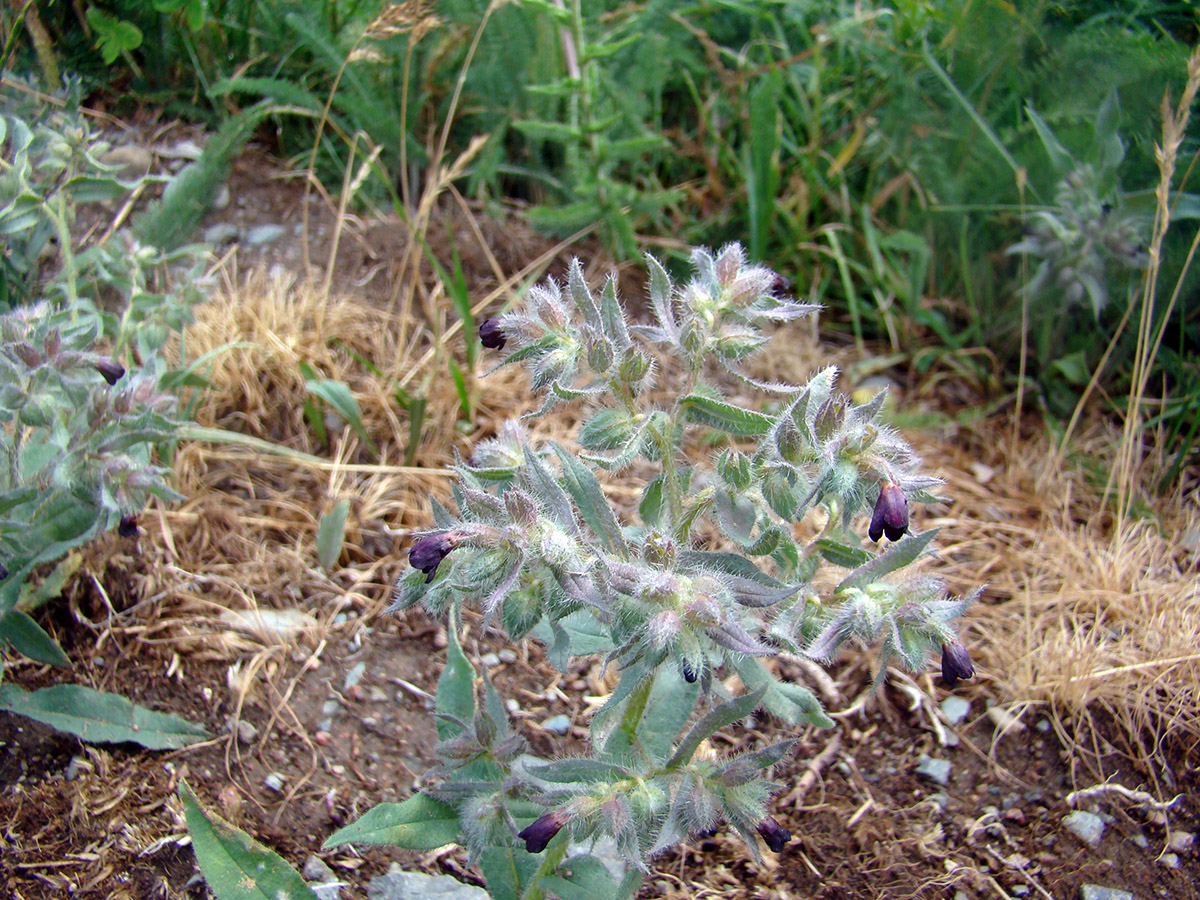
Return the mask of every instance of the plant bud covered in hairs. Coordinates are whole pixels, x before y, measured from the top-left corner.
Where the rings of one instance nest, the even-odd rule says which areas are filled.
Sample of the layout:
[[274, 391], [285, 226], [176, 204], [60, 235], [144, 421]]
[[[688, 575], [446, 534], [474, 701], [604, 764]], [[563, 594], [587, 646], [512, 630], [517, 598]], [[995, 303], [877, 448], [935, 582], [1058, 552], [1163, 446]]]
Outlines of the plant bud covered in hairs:
[[109, 385], [114, 385], [125, 373], [124, 367], [110, 358], [102, 357], [98, 357], [94, 364], [94, 368], [102, 375]]
[[546, 847], [568, 821], [568, 816], [564, 811], [555, 810], [541, 816], [531, 824], [518, 833], [518, 837], [525, 841], [527, 853], [539, 853], [544, 851]]
[[409, 552], [409, 561], [413, 568], [418, 569], [426, 574], [426, 583], [432, 582], [437, 569], [442, 560], [457, 546], [461, 536], [454, 532], [439, 532], [424, 536], [414, 543]]
[[780, 853], [791, 839], [792, 835], [790, 831], [784, 828], [772, 817], [766, 817], [757, 825], [756, 829], [767, 845], [773, 852]]

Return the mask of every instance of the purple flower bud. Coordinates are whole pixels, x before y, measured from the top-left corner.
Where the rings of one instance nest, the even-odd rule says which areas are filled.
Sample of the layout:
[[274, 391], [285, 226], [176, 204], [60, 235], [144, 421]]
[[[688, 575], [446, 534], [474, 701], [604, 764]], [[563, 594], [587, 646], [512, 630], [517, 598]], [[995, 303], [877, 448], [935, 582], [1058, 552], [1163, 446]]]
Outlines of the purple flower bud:
[[949, 687], [954, 687], [960, 679], [968, 679], [974, 676], [974, 668], [968, 652], [964, 645], [956, 639], [948, 643], [943, 644], [941, 662], [943, 682]]
[[882, 486], [874, 509], [869, 528], [869, 535], [872, 541], [878, 541], [884, 533], [890, 541], [898, 541], [908, 529], [909, 521], [907, 501], [903, 491], [897, 483], [887, 483]]
[[139, 531], [136, 515], [129, 514], [122, 516], [118, 525], [118, 534], [124, 538], [132, 538], [137, 536]]
[[768, 847], [774, 852], [781, 852], [792, 836], [791, 832], [783, 827], [772, 817], [767, 817], [758, 824], [756, 829]]
[[484, 320], [479, 326], [478, 331], [482, 347], [499, 350], [505, 346], [506, 338], [500, 324], [499, 318], [493, 317]]
[[541, 853], [568, 821], [568, 817], [563, 811], [555, 810], [541, 816], [530, 825], [518, 833], [518, 837], [525, 841], [527, 853]]
[[9, 574], [9, 571], [4, 564], [0, 563], [0, 581], [1, 581], [7, 578]]
[[412, 567], [420, 570], [426, 574], [426, 583], [430, 583], [433, 579], [440, 562], [458, 545], [459, 535], [454, 532], [439, 532], [420, 538], [411, 548], [409, 554], [409, 560]]
[[114, 385], [125, 373], [125, 369], [115, 361], [109, 358], [101, 357], [94, 364], [94, 368], [102, 375], [109, 385]]

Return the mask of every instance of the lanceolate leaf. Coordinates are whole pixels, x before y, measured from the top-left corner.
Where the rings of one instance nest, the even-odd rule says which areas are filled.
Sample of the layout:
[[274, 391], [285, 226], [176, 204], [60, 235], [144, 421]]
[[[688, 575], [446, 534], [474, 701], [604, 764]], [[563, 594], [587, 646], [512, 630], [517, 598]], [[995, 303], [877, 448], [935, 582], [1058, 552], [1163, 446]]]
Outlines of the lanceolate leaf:
[[690, 421], [706, 425], [736, 436], [749, 436], [767, 434], [775, 422], [770, 416], [734, 405], [714, 398], [696, 394], [691, 394], [681, 399], [680, 403]]
[[721, 703], [705, 715], [688, 733], [667, 763], [667, 769], [687, 764], [704, 740], [722, 728], [732, 724], [749, 715], [758, 707], [766, 691], [764, 686], [750, 693]]
[[349, 499], [341, 499], [330, 512], [320, 518], [316, 540], [319, 565], [327, 572], [332, 569], [341, 553], [344, 540], [345, 525], [349, 510]]
[[[475, 700], [474, 691], [475, 671], [463, 652], [453, 623], [455, 618], [452, 615], [447, 630], [449, 639], [446, 665], [438, 681], [436, 705], [436, 711], [464, 722], [472, 722], [475, 714]], [[446, 740], [456, 736], [459, 730], [450, 721], [439, 719], [437, 727], [439, 739]]]
[[244, 832], [208, 815], [185, 781], [181, 781], [179, 789], [197, 862], [211, 890], [218, 900], [317, 900], [317, 895], [297, 872], [275, 853], [255, 841]]
[[910, 564], [922, 555], [940, 529], [934, 528], [920, 533], [907, 535], [899, 541], [891, 545], [887, 550], [848, 574], [835, 588], [835, 593], [849, 588], [866, 586], [886, 575]]
[[133, 742], [150, 749], [176, 749], [209, 737], [203, 728], [173, 715], [152, 711], [134, 704], [119, 695], [100, 692], [80, 685], [59, 685], [28, 692], [13, 684], [0, 685], [0, 707], [70, 733], [88, 742], [105, 743]]
[[70, 660], [59, 646], [28, 614], [21, 610], [10, 610], [0, 616], [0, 645], [6, 645], [35, 661], [45, 664], [66, 667], [70, 667]]
[[562, 900], [598, 900], [598, 898], [619, 898], [618, 887], [603, 862], [592, 856], [583, 855], [572, 857], [562, 863], [554, 875], [543, 877], [541, 884]]
[[628, 778], [630, 774], [628, 770], [621, 766], [592, 759], [581, 758], [560, 760], [543, 765], [528, 768], [529, 773], [536, 778], [554, 783], [617, 781]]
[[628, 554], [620, 526], [602, 491], [599, 483], [592, 471], [564, 448], [553, 442], [552, 447], [561, 461], [565, 487], [573, 498], [583, 518], [599, 539], [605, 549], [624, 558]]
[[324, 847], [328, 848], [346, 844], [386, 844], [413, 850], [430, 850], [459, 841], [459, 819], [453, 807], [422, 794], [417, 794], [399, 803], [382, 803], [374, 807], [356, 821], [334, 833], [325, 842]]

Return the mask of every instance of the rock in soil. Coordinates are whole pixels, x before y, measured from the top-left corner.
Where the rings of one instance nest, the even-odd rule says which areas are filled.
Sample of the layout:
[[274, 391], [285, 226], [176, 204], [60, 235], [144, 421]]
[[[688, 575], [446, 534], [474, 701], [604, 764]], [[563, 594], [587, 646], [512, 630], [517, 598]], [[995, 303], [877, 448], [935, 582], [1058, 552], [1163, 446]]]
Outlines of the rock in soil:
[[481, 888], [464, 884], [449, 876], [434, 876], [402, 870], [398, 864], [393, 864], [386, 874], [372, 879], [367, 885], [368, 900], [488, 900], [488, 894]]

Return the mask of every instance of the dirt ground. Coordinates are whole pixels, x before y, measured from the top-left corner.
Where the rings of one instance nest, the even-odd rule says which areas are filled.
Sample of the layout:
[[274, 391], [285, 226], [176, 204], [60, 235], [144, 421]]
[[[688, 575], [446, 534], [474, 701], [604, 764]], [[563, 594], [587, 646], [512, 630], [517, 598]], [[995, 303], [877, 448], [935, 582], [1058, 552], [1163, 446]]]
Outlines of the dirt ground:
[[[403, 531], [420, 525], [429, 510], [416, 507], [369, 533], [339, 577], [345, 594], [275, 598], [279, 607], [311, 602], [323, 628], [293, 640], [258, 639], [251, 653], [233, 645], [219, 652], [139, 619], [150, 591], [145, 578], [181, 537], [149, 525], [135, 545], [109, 534], [88, 550], [84, 577], [44, 621], [74, 660], [70, 674], [6, 657], [6, 678], [29, 689], [70, 679], [203, 724], [214, 738], [185, 750], [154, 753], [131, 746], [88, 746], [23, 718], [0, 713], [0, 898], [201, 898], [209, 895], [195, 868], [175, 788], [184, 777], [207, 806], [300, 866], [317, 853], [345, 883], [344, 900], [366, 898], [365, 883], [393, 862], [480, 883], [464, 852], [453, 847], [422, 854], [372, 847], [319, 852], [324, 838], [377, 803], [409, 797], [431, 760], [435, 734], [429, 708], [447, 641], [443, 627], [420, 610], [384, 617], [389, 584], [405, 565]], [[951, 728], [937, 711], [947, 692], [932, 674], [894, 677], [880, 693], [870, 693], [872, 656], [861, 652], [845, 658], [822, 682], [797, 663], [781, 662], [784, 675], [813, 683], [838, 724], [833, 730], [803, 729], [794, 758], [777, 768], [776, 817], [797, 837], [758, 867], [739, 840], [721, 833], [691, 842], [657, 860], [641, 898], [785, 898], [1038, 897], [1074, 900], [1087, 882], [1127, 890], [1140, 900], [1200, 897], [1200, 857], [1195, 846], [1169, 845], [1174, 831], [1200, 832], [1199, 756], [1182, 740], [1161, 746], [1153, 774], [1143, 770], [1116, 726], [1084, 755], [1073, 740], [1071, 711], [1030, 709], [1016, 721], [987, 709], [1013, 703], [987, 675], [954, 691], [971, 705], [963, 724]], [[586, 736], [583, 697], [603, 688], [596, 664], [583, 663], [566, 677], [553, 671], [537, 645], [528, 641], [490, 670], [503, 695], [519, 701], [518, 724], [536, 752], [559, 754]], [[229, 185], [234, 202], [206, 223], [298, 222], [303, 187], [279, 164], [253, 149], [239, 161]], [[390, 299], [391, 264], [402, 245], [396, 225], [363, 217], [343, 235], [334, 284], [377, 307]], [[513, 223], [475, 219], [505, 272], [513, 271], [552, 244]], [[498, 283], [490, 258], [472, 251], [470, 224], [459, 206], [447, 203], [434, 221], [444, 234], [455, 234], [473, 294]], [[1179, 797], [1168, 814], [1104, 791], [1069, 806], [1067, 796], [1106, 780], [1128, 786], [1166, 782]], [[241, 247], [228, 265], [234, 279], [251, 268], [297, 270], [301, 260], [294, 237], [260, 248]], [[1108, 822], [1099, 845], [1089, 846], [1065, 828], [1061, 819], [1075, 808], [1095, 810]], [[334, 218], [320, 202], [313, 205], [312, 260], [326, 260]], [[477, 618], [463, 643], [474, 659], [509, 649], [500, 633], [479, 634]], [[935, 784], [915, 771], [923, 754], [951, 762], [948, 784]], [[505, 401], [494, 398], [475, 435], [456, 437], [461, 449], [485, 435]], [[558, 713], [572, 717], [566, 745], [540, 725]], [[779, 738], [787, 728], [760, 718], [749, 739]], [[210, 489], [253, 503], [237, 483], [214, 483]], [[237, 521], [212, 522], [236, 542]]]

